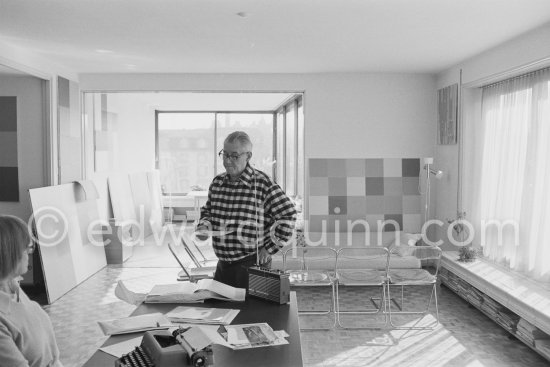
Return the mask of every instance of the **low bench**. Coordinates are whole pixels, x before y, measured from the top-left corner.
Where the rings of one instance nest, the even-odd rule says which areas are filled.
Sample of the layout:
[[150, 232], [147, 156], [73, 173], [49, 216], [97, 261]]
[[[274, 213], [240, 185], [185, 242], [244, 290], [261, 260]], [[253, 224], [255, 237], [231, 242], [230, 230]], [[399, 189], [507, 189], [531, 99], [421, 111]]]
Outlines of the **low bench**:
[[481, 311], [523, 342], [550, 361], [550, 284], [536, 281], [521, 274], [481, 258], [471, 262], [458, 262], [458, 251], [445, 251], [442, 256], [440, 274], [441, 282]]

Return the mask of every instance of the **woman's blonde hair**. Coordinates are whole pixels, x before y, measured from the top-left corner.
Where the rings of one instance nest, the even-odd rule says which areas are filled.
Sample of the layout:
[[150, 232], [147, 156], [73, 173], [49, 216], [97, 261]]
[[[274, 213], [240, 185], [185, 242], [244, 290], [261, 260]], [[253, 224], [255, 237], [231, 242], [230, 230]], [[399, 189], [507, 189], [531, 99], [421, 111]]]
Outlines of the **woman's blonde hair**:
[[24, 253], [31, 240], [28, 227], [22, 220], [16, 217], [8, 215], [0, 215], [0, 279], [4, 279], [9, 277], [13, 274], [22, 258], [26, 254]]

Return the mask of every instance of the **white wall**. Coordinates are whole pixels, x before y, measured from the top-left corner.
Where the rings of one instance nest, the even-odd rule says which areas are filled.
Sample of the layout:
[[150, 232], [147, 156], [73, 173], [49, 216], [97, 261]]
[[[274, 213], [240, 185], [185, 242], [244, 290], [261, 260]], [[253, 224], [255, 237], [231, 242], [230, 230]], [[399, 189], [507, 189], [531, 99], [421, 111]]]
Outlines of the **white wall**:
[[58, 93], [57, 82], [57, 76], [61, 76], [74, 81], [78, 81], [78, 74], [72, 70], [50, 61], [34, 51], [13, 45], [0, 40], [0, 64], [20, 71], [32, 76], [42, 79], [48, 82], [45, 87], [44, 98], [47, 100], [44, 113], [47, 117], [50, 133], [44, 133], [43, 138], [43, 143], [49, 146], [46, 150], [43, 164], [46, 168], [45, 176], [47, 179], [45, 184], [53, 184], [57, 183], [58, 170], [57, 163], [57, 123], [57, 97]]
[[499, 78], [500, 75], [507, 72], [518, 74], [518, 70], [523, 68], [527, 69], [535, 67], [539, 64], [542, 65], [548, 65], [548, 58], [550, 58], [550, 23], [522, 35], [486, 51], [448, 69], [438, 75], [437, 84], [439, 88], [458, 81], [460, 68], [463, 73], [463, 84], [471, 84], [477, 81], [490, 80], [493, 78]]
[[114, 145], [110, 162], [112, 169], [95, 172], [94, 161], [94, 125], [94, 117], [97, 123], [101, 123], [101, 108], [100, 104], [101, 96], [89, 94], [84, 95], [84, 106], [86, 114], [85, 134], [86, 179], [93, 180], [98, 190], [100, 198], [100, 217], [105, 220], [113, 217], [112, 209], [108, 197], [108, 177], [122, 173], [128, 174], [140, 172], [151, 171], [155, 169], [155, 112], [144, 97], [140, 104], [141, 95], [130, 93], [112, 93], [107, 96], [107, 111], [116, 115], [116, 122], [113, 127], [113, 133], [117, 136], [112, 140], [117, 143]]
[[[437, 89], [441, 88], [451, 84], [460, 82], [460, 70], [462, 70], [463, 98], [462, 116], [473, 121], [479, 117], [479, 87], [484, 84], [500, 80], [532, 70], [550, 65], [550, 23], [482, 53], [448, 69], [438, 75], [437, 80]], [[436, 145], [435, 150], [435, 162], [434, 166], [448, 173], [442, 182], [437, 182], [435, 189], [435, 218], [442, 220], [449, 218], [456, 218], [457, 207], [458, 157], [458, 145]], [[447, 243], [442, 249], [457, 250], [454, 246]], [[470, 184], [467, 182], [462, 182], [465, 186]], [[439, 237], [443, 234], [440, 228]]]
[[145, 103], [137, 106], [134, 99], [122, 94], [118, 94], [115, 96], [109, 94], [109, 106], [112, 106], [118, 113], [118, 117], [119, 141], [124, 145], [119, 151], [120, 155], [120, 162], [125, 162], [125, 169], [130, 173], [137, 172], [150, 171], [155, 169], [155, 110]]
[[[436, 107], [435, 76], [426, 74], [337, 73], [324, 74], [118, 74], [84, 74], [80, 76], [80, 86], [82, 91], [203, 91], [304, 92], [305, 135], [305, 158], [345, 158], [370, 158], [433, 157], [436, 135]], [[142, 159], [143, 170], [148, 169], [150, 159]], [[146, 111], [135, 111], [144, 116], [148, 115]], [[308, 211], [306, 191], [306, 216]], [[153, 135], [147, 139], [153, 140]]]
[[[432, 75], [409, 74], [336, 73], [326, 74], [143, 74], [138, 75], [124, 74], [84, 75], [80, 76], [81, 91], [135, 91], [150, 90], [183, 91], [272, 91], [305, 92], [305, 142], [306, 158], [321, 157], [422, 157], [434, 155], [435, 137], [435, 79]], [[24, 70], [43, 70], [44, 75], [57, 75], [57, 67], [37, 58], [27, 51], [0, 44], [0, 60], [13, 59], [12, 65], [25, 65]], [[129, 168], [136, 171], [150, 169], [150, 159], [136, 159], [137, 165]], [[56, 122], [56, 84], [52, 83], [52, 120]], [[70, 71], [63, 70], [64, 77], [71, 78]]]
[[25, 76], [0, 76], [0, 96], [17, 96], [17, 129], [19, 185], [19, 194], [20, 202], [0, 202], [0, 214], [8, 214], [17, 216], [26, 221], [28, 220], [31, 214], [31, 208], [28, 190], [32, 188], [42, 187], [44, 183], [44, 117], [42, 93], [42, 80], [35, 77]]
[[343, 73], [339, 74], [126, 74], [84, 74], [80, 76], [80, 90], [111, 91], [123, 90], [128, 91], [151, 90], [170, 91], [280, 91], [305, 93], [305, 148], [306, 158], [317, 157], [420, 157], [433, 155], [435, 142], [435, 78], [430, 75], [396, 74]]

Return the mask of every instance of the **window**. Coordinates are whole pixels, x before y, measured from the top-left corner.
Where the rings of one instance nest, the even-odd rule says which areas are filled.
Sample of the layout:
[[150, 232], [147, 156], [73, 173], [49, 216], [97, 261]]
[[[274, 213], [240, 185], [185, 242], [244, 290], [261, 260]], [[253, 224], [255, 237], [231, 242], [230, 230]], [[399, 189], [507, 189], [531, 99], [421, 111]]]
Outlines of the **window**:
[[[84, 120], [86, 178], [107, 177], [112, 174], [149, 171], [156, 168], [160, 171], [162, 185], [165, 193], [184, 194], [196, 186], [206, 189], [215, 175], [224, 171], [223, 164], [217, 155], [227, 134], [236, 130], [244, 130], [251, 136], [253, 147], [251, 164], [271, 177], [292, 196], [297, 195], [303, 196], [304, 165], [303, 142], [303, 107], [301, 94], [284, 92], [268, 93], [243, 93], [147, 92], [139, 93], [113, 92], [108, 93], [86, 92], [84, 96], [83, 113]], [[240, 107], [244, 111], [234, 111]]]
[[284, 112], [284, 108], [277, 112], [276, 123], [276, 139], [277, 143], [276, 156], [276, 181], [284, 190], [285, 176], [284, 154], [285, 150], [285, 139], [284, 141], [285, 133], [285, 126], [284, 122], [285, 118]]
[[252, 166], [264, 172], [272, 178], [273, 172], [273, 112], [249, 113], [202, 113], [180, 112], [165, 112], [157, 111], [156, 125], [157, 143], [156, 147], [157, 164], [161, 177], [161, 182], [166, 192], [175, 193], [186, 193], [190, 191], [196, 186], [207, 189], [214, 175], [224, 172], [223, 165], [217, 154], [222, 148], [225, 137], [233, 131], [242, 130], [248, 132], [253, 144], [253, 154], [250, 162]]
[[287, 148], [285, 151], [285, 170], [287, 173], [285, 177], [285, 186], [287, 194], [292, 196], [296, 195], [296, 162], [297, 158], [296, 139], [297, 128], [296, 119], [296, 108], [295, 103], [290, 103], [286, 109], [285, 125], [285, 141]]
[[[231, 132], [238, 130], [244, 130], [250, 137], [253, 144], [253, 153], [251, 161], [253, 167], [262, 171], [272, 178], [273, 174], [273, 113], [217, 113], [217, 147], [222, 148], [224, 140]], [[218, 160], [217, 169], [217, 173], [222, 173], [224, 170], [221, 160]]]
[[465, 163], [471, 165], [464, 170], [465, 179], [464, 183], [469, 213], [485, 255], [489, 258], [540, 280], [550, 280], [550, 247], [547, 242], [550, 235], [550, 195], [548, 189], [550, 185], [550, 98], [550, 68], [482, 88], [482, 122], [470, 127], [469, 139], [465, 139], [465, 152], [469, 155]]
[[303, 198], [304, 194], [304, 120], [302, 96], [300, 96], [287, 103], [278, 110], [276, 116], [277, 138], [276, 165], [276, 180], [279, 184], [286, 192], [290, 196]]
[[216, 148], [214, 136], [215, 113], [157, 113], [157, 168], [159, 169], [161, 182], [167, 192], [176, 193], [182, 193], [190, 191], [193, 186], [197, 185], [206, 189], [214, 176], [214, 161], [216, 157], [215, 152]]
[[298, 101], [297, 118], [297, 139], [296, 143], [297, 151], [297, 162], [296, 160], [297, 172], [296, 185], [297, 189], [296, 193], [303, 199], [305, 194], [304, 189], [304, 172], [305, 168], [304, 143], [304, 121], [303, 102], [301, 97]]

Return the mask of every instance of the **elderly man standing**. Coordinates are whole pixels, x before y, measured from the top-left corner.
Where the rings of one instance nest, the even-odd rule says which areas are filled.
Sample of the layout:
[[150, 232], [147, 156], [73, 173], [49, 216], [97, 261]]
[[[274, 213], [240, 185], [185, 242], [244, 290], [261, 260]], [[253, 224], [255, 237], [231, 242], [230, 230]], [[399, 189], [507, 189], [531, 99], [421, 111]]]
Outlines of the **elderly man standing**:
[[201, 216], [197, 226], [197, 238], [202, 240], [206, 239], [210, 230], [233, 231], [223, 236], [214, 236], [212, 240], [215, 253], [219, 260], [217, 266], [214, 279], [231, 286], [248, 289], [248, 268], [256, 264], [257, 256], [262, 267], [271, 267], [271, 255], [277, 252], [291, 237], [296, 218], [296, 210], [292, 202], [278, 185], [263, 172], [253, 168], [249, 162], [252, 156], [252, 143], [246, 132], [236, 131], [225, 138], [223, 149], [219, 153], [226, 171], [214, 178], [209, 188], [207, 203], [201, 209]]

